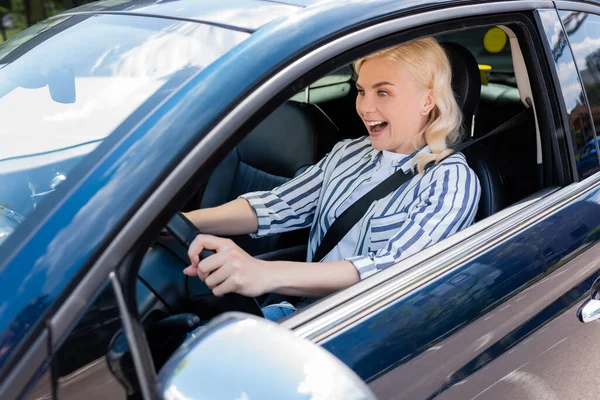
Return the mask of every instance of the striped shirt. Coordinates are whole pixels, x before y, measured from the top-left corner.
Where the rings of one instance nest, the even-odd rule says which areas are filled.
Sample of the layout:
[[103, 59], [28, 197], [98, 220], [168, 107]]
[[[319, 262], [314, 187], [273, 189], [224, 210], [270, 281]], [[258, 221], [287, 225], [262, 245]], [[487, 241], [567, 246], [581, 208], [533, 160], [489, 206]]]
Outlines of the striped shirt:
[[[477, 176], [469, 167], [462, 153], [454, 153], [422, 174], [416, 175], [393, 192], [372, 204], [359, 222], [361, 232], [352, 253], [343, 256], [356, 267], [362, 279], [391, 266], [412, 255], [470, 225], [474, 221], [481, 190]], [[325, 234], [339, 213], [339, 208], [359, 186], [370, 179], [377, 166], [382, 153], [371, 146], [369, 136], [357, 139], [338, 142], [328, 155], [294, 179], [269, 191], [248, 193], [243, 196], [255, 210], [258, 220], [258, 231], [251, 236], [258, 237], [307, 227], [311, 227], [306, 261], [313, 261], [314, 254]], [[396, 162], [393, 173], [400, 167], [405, 173], [411, 173], [413, 158], [418, 154], [431, 151], [426, 147]]]

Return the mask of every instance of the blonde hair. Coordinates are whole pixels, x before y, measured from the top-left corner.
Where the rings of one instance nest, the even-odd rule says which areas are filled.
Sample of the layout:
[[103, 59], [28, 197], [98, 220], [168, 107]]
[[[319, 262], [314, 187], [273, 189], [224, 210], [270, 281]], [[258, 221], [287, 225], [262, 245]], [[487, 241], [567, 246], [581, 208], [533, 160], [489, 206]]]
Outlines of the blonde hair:
[[454, 96], [451, 84], [452, 73], [450, 63], [444, 50], [434, 38], [426, 37], [398, 45], [369, 55], [356, 61], [355, 68], [358, 74], [363, 63], [368, 60], [381, 57], [387, 58], [402, 64], [413, 78], [425, 87], [432, 90], [435, 101], [435, 105], [428, 115], [428, 119], [423, 129], [415, 138], [413, 145], [416, 151], [419, 138], [423, 136], [432, 154], [420, 154], [413, 160], [413, 166], [416, 166], [419, 173], [423, 173], [426, 165], [432, 162], [437, 163], [454, 152], [449, 147], [459, 140], [461, 132], [462, 114]]

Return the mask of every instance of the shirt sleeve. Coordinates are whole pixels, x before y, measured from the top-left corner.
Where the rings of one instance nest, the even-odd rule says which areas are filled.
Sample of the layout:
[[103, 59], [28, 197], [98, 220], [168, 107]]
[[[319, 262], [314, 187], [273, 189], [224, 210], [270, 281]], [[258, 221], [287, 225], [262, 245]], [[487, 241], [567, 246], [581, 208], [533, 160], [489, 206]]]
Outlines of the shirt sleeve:
[[272, 234], [304, 228], [311, 225], [322, 189], [324, 178], [324, 171], [329, 160], [329, 154], [318, 163], [308, 168], [305, 172], [286, 183], [269, 191], [252, 192], [240, 196], [248, 201], [256, 213], [258, 221], [258, 231], [249, 235], [254, 238], [258, 238]]
[[416, 205], [410, 209], [405, 217], [399, 221], [390, 220], [387, 226], [378, 227], [379, 230], [389, 231], [390, 238], [384, 247], [374, 253], [370, 252], [366, 255], [346, 258], [358, 269], [361, 280], [397, 263], [407, 257], [414, 254], [470, 225], [474, 220], [480, 196], [481, 188], [476, 174], [465, 164], [454, 163], [446, 166], [441, 165], [431, 183], [422, 190], [416, 201]]

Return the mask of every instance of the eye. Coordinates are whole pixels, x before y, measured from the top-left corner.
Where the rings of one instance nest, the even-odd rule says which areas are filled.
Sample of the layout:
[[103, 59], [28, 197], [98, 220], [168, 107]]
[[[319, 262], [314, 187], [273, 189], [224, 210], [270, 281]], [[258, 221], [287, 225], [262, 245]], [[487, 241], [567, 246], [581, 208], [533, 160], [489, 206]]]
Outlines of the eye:
[[358, 95], [363, 96], [365, 95], [365, 93], [364, 89], [359, 89], [357, 88]]
[[381, 90], [377, 92], [377, 95], [380, 97], [386, 97], [390, 94], [389, 93], [383, 90]]

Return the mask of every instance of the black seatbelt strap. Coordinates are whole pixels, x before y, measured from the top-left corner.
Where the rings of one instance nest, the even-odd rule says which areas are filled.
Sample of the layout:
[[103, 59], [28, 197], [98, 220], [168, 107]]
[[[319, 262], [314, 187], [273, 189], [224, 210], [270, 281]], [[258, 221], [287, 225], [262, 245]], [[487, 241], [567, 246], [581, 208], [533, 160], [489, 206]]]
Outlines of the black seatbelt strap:
[[366, 212], [373, 201], [381, 199], [397, 189], [412, 178], [412, 172], [406, 173], [401, 169], [394, 173], [354, 203], [341, 214], [333, 223], [327, 231], [315, 253], [313, 260], [318, 261], [322, 260], [339, 242], [347, 233], [362, 217]]
[[455, 152], [460, 152], [466, 148], [478, 142], [488, 138], [502, 132], [520, 125], [528, 118], [532, 109], [530, 108], [526, 108], [510, 119], [501, 125], [495, 128], [483, 136], [476, 139], [470, 139], [466, 141], [455, 147]]
[[[405, 173], [401, 168], [363, 196], [349, 207], [335, 220], [326, 233], [314, 254], [313, 261], [321, 261], [342, 239], [350, 230], [366, 213], [373, 202], [382, 198], [393, 192], [399, 188], [413, 177], [412, 173]], [[468, 140], [454, 149], [459, 152], [472, 145], [480, 141], [519, 125], [528, 116], [530, 109], [525, 109], [511, 119], [499, 126], [480, 138]], [[434, 163], [430, 163], [426, 167], [427, 170]]]

